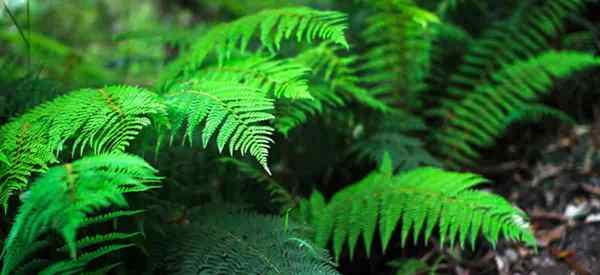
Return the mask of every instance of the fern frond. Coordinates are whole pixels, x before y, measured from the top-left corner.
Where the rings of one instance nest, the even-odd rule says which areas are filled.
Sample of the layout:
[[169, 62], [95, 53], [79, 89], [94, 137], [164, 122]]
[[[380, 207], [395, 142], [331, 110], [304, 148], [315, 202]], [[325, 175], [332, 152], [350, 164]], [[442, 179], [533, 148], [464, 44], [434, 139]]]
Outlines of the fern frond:
[[[373, 85], [374, 94], [391, 95], [397, 101], [407, 100], [406, 95], [415, 100], [416, 93], [424, 88], [424, 80], [429, 70], [429, 59], [431, 48], [431, 42], [435, 34], [433, 25], [439, 22], [439, 18], [433, 14], [421, 8], [412, 1], [377, 1], [382, 3], [376, 12], [368, 18], [368, 26], [363, 35], [370, 48], [366, 54], [360, 70], [367, 74], [363, 80], [368, 84]], [[416, 101], [408, 99], [411, 103]]]
[[[2, 268], [2, 274], [8, 274], [21, 263], [27, 255], [23, 253], [30, 244], [35, 243], [36, 239], [46, 232], [54, 230], [61, 234], [71, 257], [75, 257], [78, 244], [75, 240], [77, 229], [84, 225], [86, 216], [97, 210], [113, 205], [122, 206], [128, 206], [123, 193], [143, 191], [154, 187], [148, 185], [157, 182], [160, 178], [155, 175], [155, 170], [141, 158], [124, 154], [110, 154], [84, 158], [69, 164], [52, 168], [45, 174], [35, 181], [24, 203], [19, 209], [17, 216], [5, 243], [2, 254], [4, 264]], [[84, 244], [90, 241], [85, 239], [80, 244]], [[86, 257], [82, 256], [77, 261], [82, 261]], [[111, 240], [110, 235], [103, 240]]]
[[311, 95], [312, 99], [290, 100], [279, 100], [276, 105], [277, 114], [274, 123], [273, 121], [274, 127], [278, 131], [287, 136], [290, 130], [308, 121], [310, 116], [315, 116], [324, 112], [328, 108], [334, 108], [343, 106], [345, 104], [344, 99], [328, 86], [320, 85], [311, 85]]
[[339, 45], [325, 42], [316, 47], [312, 47], [299, 54], [293, 59], [311, 68], [312, 75], [310, 83], [312, 100], [279, 100], [276, 107], [277, 113], [274, 125], [277, 130], [287, 136], [290, 130], [307, 121], [310, 116], [315, 116], [329, 109], [336, 109], [343, 106], [348, 102], [353, 100], [363, 105], [381, 112], [388, 112], [392, 109], [384, 102], [378, 99], [361, 86], [358, 67], [359, 57], [354, 55], [341, 56], [342, 49]]
[[201, 38], [193, 44], [189, 53], [181, 55], [177, 60], [172, 63], [168, 71], [162, 75], [161, 87], [170, 86], [169, 82], [184, 74], [194, 73], [211, 53], [216, 53], [220, 63], [229, 58], [233, 52], [239, 50], [243, 53], [248, 49], [253, 36], [258, 35], [261, 45], [273, 53], [280, 49], [282, 40], [294, 38], [299, 42], [304, 41], [312, 42], [313, 40], [320, 39], [333, 42], [348, 48], [348, 44], [343, 33], [346, 28], [346, 15], [342, 13], [333, 11], [319, 11], [304, 7], [295, 7], [260, 11], [255, 14], [246, 16], [232, 22], [219, 25], [213, 28]]
[[277, 217], [235, 212], [225, 214], [223, 210], [215, 211], [198, 213], [187, 226], [173, 226], [167, 229], [165, 234], [152, 238], [155, 242], [150, 253], [156, 269], [160, 268], [170, 274], [307, 274], [338, 274], [330, 263], [327, 252], [302, 239], [300, 235], [292, 225], [285, 229], [283, 220]]
[[28, 179], [34, 172], [45, 172], [48, 164], [58, 162], [57, 156], [70, 142], [72, 154], [83, 155], [86, 150], [90, 150], [93, 154], [101, 154], [111, 152], [122, 152], [142, 129], [154, 120], [160, 121], [166, 113], [165, 107], [158, 95], [142, 89], [123, 86], [111, 86], [100, 89], [86, 89], [73, 92], [45, 103], [29, 111], [12, 122], [3, 125], [0, 129], [0, 149], [8, 160], [8, 165], [0, 161], [0, 199], [5, 209], [9, 198], [14, 192], [22, 190], [27, 187]]
[[239, 151], [242, 155], [249, 154], [257, 159], [257, 160], [270, 175], [267, 161], [270, 145], [273, 141], [271, 137], [273, 131], [272, 127], [260, 123], [275, 119], [271, 113], [274, 108], [273, 100], [268, 98], [266, 94], [245, 85], [233, 84], [229, 82], [191, 81], [171, 91], [166, 97], [167, 104], [173, 123], [173, 131], [180, 129], [186, 123], [186, 135], [191, 143], [194, 131], [200, 123], [205, 122], [202, 132], [202, 140], [205, 148], [212, 136], [216, 135], [216, 142], [220, 153], [228, 143], [230, 155], [235, 151]]
[[517, 13], [509, 20], [500, 22], [485, 31], [481, 38], [477, 39], [469, 45], [467, 54], [463, 58], [463, 62], [451, 77], [448, 91], [451, 95], [462, 96], [469, 94], [473, 88], [486, 81], [493, 81], [492, 75], [498, 70], [529, 58], [532, 58], [546, 51], [551, 49], [550, 40], [562, 32], [565, 19], [569, 16], [579, 11], [584, 5], [587, 0], [549, 0], [544, 2], [540, 6], [528, 8], [527, 12]]
[[[91, 236], [87, 236], [83, 238], [76, 241], [75, 245], [77, 249], [81, 249], [102, 243], [128, 239], [142, 234], [138, 232], [131, 233], [113, 232], [111, 233]], [[69, 247], [65, 245], [65, 246], [59, 248], [55, 251], [62, 252], [68, 252]]]
[[421, 168], [393, 176], [390, 158], [387, 155], [379, 169], [371, 173], [360, 181], [336, 193], [326, 205], [321, 194], [317, 191], [304, 203], [302, 216], [306, 218], [316, 231], [315, 240], [318, 245], [325, 247], [331, 237], [336, 258], [340, 258], [343, 247], [347, 242], [351, 257], [361, 234], [369, 254], [376, 227], [378, 227], [384, 252], [397, 226], [401, 222], [399, 232], [403, 246], [412, 230], [415, 242], [422, 233], [427, 243], [435, 226], [439, 227], [440, 244], [448, 242], [452, 245], [458, 242], [462, 247], [468, 239], [472, 246], [480, 233], [491, 243], [495, 245], [501, 233], [505, 238], [535, 244], [535, 239], [526, 222], [525, 213], [515, 208], [501, 197], [487, 192], [473, 190], [472, 188], [487, 181], [476, 174], [449, 172], [435, 168]]
[[301, 63], [291, 59], [276, 59], [265, 57], [259, 54], [255, 54], [235, 59], [229, 60], [220, 66], [212, 66], [201, 70], [192, 77], [198, 81], [215, 81], [229, 82], [233, 84], [242, 84], [262, 91], [270, 97], [298, 99], [303, 98], [308, 99], [312, 98], [308, 90], [308, 84], [305, 76], [310, 70], [310, 68]]
[[376, 98], [370, 93], [362, 87], [361, 78], [359, 75], [360, 57], [356, 55], [342, 55], [343, 48], [338, 45], [328, 42], [324, 42], [317, 47], [313, 47], [298, 54], [295, 58], [298, 62], [302, 63], [311, 68], [314, 78], [319, 80], [331, 88], [331, 98], [336, 94], [343, 98], [350, 98], [361, 104], [373, 109], [384, 112], [390, 111], [391, 108], [384, 102]]
[[600, 65], [600, 59], [589, 54], [573, 52], [559, 52], [549, 51], [537, 57], [518, 62], [495, 73], [491, 76], [492, 81], [483, 83], [476, 88], [463, 98], [456, 100], [444, 100], [439, 108], [433, 111], [437, 116], [447, 119], [446, 124], [434, 133], [437, 149], [448, 161], [451, 165], [464, 164], [471, 164], [473, 160], [480, 156], [476, 149], [493, 145], [495, 140], [514, 119], [522, 116], [539, 97], [549, 92], [555, 78], [565, 77], [577, 71]]
[[[101, 247], [91, 252], [88, 252], [81, 255], [78, 258], [61, 261], [54, 263], [46, 268], [38, 274], [43, 275], [81, 274], [85, 266], [92, 261], [96, 259], [119, 250], [121, 250], [132, 246], [132, 244], [120, 244], [116, 245], [109, 245]], [[107, 268], [112, 268], [115, 266], [110, 264]]]

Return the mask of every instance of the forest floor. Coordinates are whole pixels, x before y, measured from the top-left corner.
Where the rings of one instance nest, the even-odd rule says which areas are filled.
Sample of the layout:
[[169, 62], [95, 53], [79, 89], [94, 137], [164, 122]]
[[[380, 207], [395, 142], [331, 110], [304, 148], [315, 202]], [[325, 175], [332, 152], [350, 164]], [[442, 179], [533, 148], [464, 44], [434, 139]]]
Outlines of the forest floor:
[[[516, 146], [538, 148], [537, 157], [533, 161], [519, 158], [527, 158], [527, 153], [519, 152], [518, 148], [507, 146], [502, 149], [513, 152], [513, 160], [492, 166], [479, 172], [498, 183], [490, 185], [494, 191], [508, 198], [529, 215], [531, 225], [535, 232], [539, 245], [537, 252], [533, 249], [511, 243], [500, 243], [496, 250], [491, 249], [468, 260], [473, 263], [483, 263], [495, 266], [490, 274], [555, 275], [566, 275], [570, 274], [589, 275], [600, 274], [600, 141], [594, 139], [600, 136], [595, 128], [599, 127], [577, 126], [560, 135], [543, 137], [537, 144], [522, 144]], [[455, 268], [456, 273], [463, 275], [480, 274], [471, 270]], [[501, 181], [493, 177], [502, 177]]]

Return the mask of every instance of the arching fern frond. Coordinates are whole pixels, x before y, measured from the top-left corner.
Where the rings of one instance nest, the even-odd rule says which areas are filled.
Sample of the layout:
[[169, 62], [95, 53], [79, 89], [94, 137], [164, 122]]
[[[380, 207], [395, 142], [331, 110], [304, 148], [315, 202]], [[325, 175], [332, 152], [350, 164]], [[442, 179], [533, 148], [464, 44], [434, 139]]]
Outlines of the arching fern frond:
[[527, 12], [516, 13], [508, 20], [499, 22], [484, 32], [481, 38], [474, 41], [469, 45], [467, 54], [463, 57], [463, 61], [451, 78], [447, 92], [455, 96], [463, 96], [471, 93], [471, 90], [483, 82], [493, 81], [492, 75], [502, 68], [535, 56], [551, 49], [550, 40], [562, 32], [565, 19], [569, 16], [579, 11], [587, 0], [543, 0], [541, 5], [527, 8]]
[[318, 191], [314, 192], [310, 199], [301, 204], [300, 213], [316, 231], [315, 240], [318, 245], [326, 246], [330, 238], [333, 238], [333, 249], [338, 260], [344, 246], [347, 242], [351, 257], [361, 234], [369, 254], [375, 231], [378, 226], [383, 250], [385, 250], [398, 224], [403, 246], [412, 230], [415, 242], [422, 233], [426, 242], [431, 237], [434, 227], [439, 226], [440, 244], [448, 242], [452, 245], [458, 242], [462, 247], [467, 240], [473, 246], [480, 233], [491, 243], [495, 245], [501, 233], [505, 238], [535, 244], [535, 239], [526, 222], [525, 213], [515, 208], [501, 197], [487, 192], [474, 190], [472, 188], [487, 181], [476, 174], [449, 172], [435, 168], [420, 168], [393, 176], [390, 158], [386, 156], [381, 166], [360, 181], [337, 192], [328, 203]]
[[232, 22], [219, 25], [211, 29], [201, 38], [193, 44], [189, 53], [183, 54], [175, 61], [171, 65], [167, 73], [163, 73], [162, 81], [160, 81], [161, 87], [170, 86], [170, 82], [182, 74], [194, 73], [211, 53], [216, 53], [221, 63], [235, 51], [239, 50], [243, 53], [247, 50], [254, 35], [259, 36], [260, 45], [272, 52], [278, 51], [284, 39], [294, 38], [298, 41], [312, 41], [318, 39], [329, 41], [348, 47], [344, 34], [346, 27], [346, 15], [342, 13], [333, 11], [319, 11], [304, 7], [294, 7], [261, 11], [255, 14], [246, 16]]
[[190, 81], [177, 87], [165, 96], [172, 122], [173, 137], [184, 124], [186, 128], [185, 135], [191, 143], [193, 134], [198, 126], [205, 121], [202, 131], [202, 140], [205, 148], [212, 136], [216, 136], [216, 142], [220, 152], [228, 145], [231, 156], [235, 150], [243, 155], [248, 154], [256, 158], [256, 159], [270, 175], [267, 161], [270, 145], [273, 141], [271, 137], [274, 129], [268, 125], [260, 124], [275, 119], [271, 112], [274, 108], [273, 100], [264, 93], [254, 88], [239, 84], [233, 84], [229, 82], [209, 81]]
[[213, 66], [202, 69], [196, 74], [192, 78], [199, 81], [216, 81], [229, 82], [235, 84], [242, 84], [262, 91], [270, 97], [275, 98], [308, 99], [312, 98], [308, 90], [308, 82], [306, 78], [310, 68], [299, 62], [293, 59], [276, 59], [265, 57], [259, 54], [255, 54], [229, 60], [220, 66]]
[[[45, 245], [44, 241], [38, 240], [42, 235], [50, 231], [58, 232], [64, 239], [66, 244], [63, 249], [69, 252], [70, 257], [75, 259], [77, 248], [82, 249], [88, 246], [130, 237], [131, 235], [112, 234], [82, 239], [76, 242], [76, 234], [79, 228], [85, 225], [89, 215], [96, 211], [113, 205], [118, 206], [128, 206], [123, 193], [144, 191], [154, 187], [151, 185], [161, 179], [155, 175], [155, 170], [141, 158], [119, 153], [84, 158], [75, 162], [52, 168], [45, 174], [35, 181], [24, 200], [24, 204], [20, 207], [14, 223], [3, 247], [2, 256], [3, 261], [2, 274], [9, 274], [21, 265], [31, 253]], [[62, 262], [55, 263], [39, 274], [67, 274], [68, 270], [77, 270], [93, 259], [112, 251], [126, 247], [118, 245], [109, 245], [81, 255], [73, 261], [69, 260]], [[107, 214], [103, 216], [117, 217], [114, 215]]]
[[217, 210], [209, 212], [200, 213], [191, 218], [190, 224], [183, 226], [172, 226], [166, 229], [164, 233], [152, 238], [154, 243], [151, 249], [151, 255], [155, 268], [171, 274], [300, 274], [310, 275], [317, 274], [338, 274], [332, 266], [326, 251], [303, 239], [299, 229], [292, 224], [286, 226], [283, 220], [277, 217], [254, 214]]
[[57, 155], [69, 145], [72, 153], [81, 155], [88, 150], [95, 154], [124, 151], [131, 141], [143, 128], [151, 123], [153, 119], [157, 121], [162, 120], [166, 112], [164, 105], [158, 95], [142, 89], [123, 86], [111, 86], [100, 89], [86, 89], [75, 91], [45, 103], [33, 109], [11, 122], [4, 125], [0, 128], [0, 149], [7, 158], [8, 164], [0, 162], [0, 201], [6, 209], [9, 197], [16, 191], [22, 190], [27, 186], [28, 178], [32, 173], [45, 171], [48, 164], [57, 162]]
[[466, 96], [457, 100], [444, 100], [439, 108], [431, 112], [438, 116], [446, 119], [446, 124], [434, 133], [437, 149], [448, 161], [450, 165], [471, 164], [473, 160], [480, 156], [476, 149], [493, 145], [496, 137], [503, 133], [507, 126], [532, 106], [539, 97], [549, 92], [555, 78], [565, 77], [577, 71], [591, 67], [600, 65], [600, 59], [589, 54], [573, 52], [558, 52], [550, 51], [537, 57], [518, 62], [494, 73], [491, 77], [492, 81], [479, 85]]

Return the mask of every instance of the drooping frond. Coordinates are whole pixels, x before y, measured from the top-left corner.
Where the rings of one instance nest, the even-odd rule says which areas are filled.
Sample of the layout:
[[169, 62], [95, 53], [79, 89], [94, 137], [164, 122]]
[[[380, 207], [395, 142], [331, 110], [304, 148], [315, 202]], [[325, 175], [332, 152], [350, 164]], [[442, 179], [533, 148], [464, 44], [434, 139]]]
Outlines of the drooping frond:
[[313, 227], [316, 232], [315, 241], [319, 246], [325, 246], [332, 237], [336, 260], [340, 257], [343, 247], [347, 242], [351, 257], [361, 235], [369, 254], [376, 229], [378, 226], [383, 249], [386, 249], [397, 226], [403, 245], [412, 230], [415, 243], [423, 233], [425, 241], [429, 240], [435, 227], [439, 227], [440, 244], [448, 242], [452, 245], [458, 242], [462, 247], [467, 240], [473, 246], [480, 233], [494, 245], [501, 234], [506, 238], [533, 244], [535, 239], [526, 222], [526, 217], [524, 212], [515, 208], [501, 197], [487, 192], [474, 190], [472, 188], [487, 181], [476, 174], [450, 172], [435, 168], [420, 168], [393, 176], [390, 158], [386, 156], [381, 166], [360, 181], [337, 192], [328, 203], [318, 191], [314, 192], [310, 199], [301, 204], [300, 213]]
[[[113, 234], [84, 238], [77, 241], [76, 236], [78, 229], [85, 225], [89, 215], [96, 211], [113, 205], [120, 206], [128, 206], [123, 193], [144, 191], [154, 187], [150, 185], [161, 179], [155, 175], [155, 170], [141, 158], [119, 153], [89, 157], [67, 164], [49, 169], [47, 173], [34, 182], [24, 199], [24, 204], [20, 207], [14, 223], [4, 245], [2, 255], [3, 263], [2, 274], [9, 274], [23, 263], [30, 254], [41, 247], [44, 242], [37, 239], [49, 231], [54, 231], [58, 233], [64, 238], [66, 245], [63, 249], [69, 252], [71, 258], [75, 258], [77, 249], [81, 249], [88, 246], [130, 237], [126, 235]], [[67, 270], [80, 268], [93, 259], [111, 251], [122, 248], [118, 245], [109, 245], [81, 255], [74, 261], [68, 260], [50, 265], [45, 273], [50, 274], [65, 274]], [[105, 214], [104, 216], [115, 217], [117, 215]]]
[[275, 117], [271, 114], [274, 108], [273, 100], [260, 90], [244, 85], [220, 81], [190, 81], [180, 85], [165, 96], [171, 118], [173, 135], [185, 124], [185, 136], [191, 141], [194, 133], [199, 124], [203, 123], [202, 134], [203, 147], [206, 147], [212, 136], [216, 136], [217, 147], [221, 152], [227, 144], [231, 155], [237, 150], [243, 155], [248, 154], [256, 158], [266, 171], [270, 174], [267, 161], [270, 145], [273, 141], [271, 137], [274, 128], [261, 123], [270, 121]]
[[237, 211], [229, 212], [219, 210], [195, 214], [188, 225], [178, 225], [167, 228], [164, 233], [152, 238], [155, 242], [151, 248], [151, 257], [155, 268], [170, 274], [305, 274], [338, 274], [332, 266], [326, 251], [315, 246], [303, 238], [294, 224], [286, 224], [283, 219], [276, 217], [245, 213]]
[[272, 52], [279, 50], [282, 40], [294, 38], [298, 41], [312, 41], [318, 39], [329, 41], [348, 47], [344, 34], [346, 27], [346, 15], [342, 13], [333, 11], [319, 11], [304, 7], [295, 7], [260, 11], [255, 14], [246, 16], [232, 22], [222, 24], [212, 28], [203, 36], [193, 44], [189, 53], [183, 54], [175, 61], [171, 65], [168, 72], [164, 73], [160, 82], [161, 87], [170, 86], [170, 82], [182, 74], [194, 73], [211, 53], [216, 53], [218, 59], [221, 63], [235, 51], [240, 50], [243, 54], [249, 47], [252, 39], [256, 34], [259, 38], [260, 45]]
[[502, 134], [506, 127], [517, 118], [521, 118], [523, 113], [530, 109], [539, 97], [549, 92], [555, 78], [565, 77], [577, 71], [594, 66], [600, 65], [600, 59], [589, 54], [573, 52], [558, 52], [550, 51], [537, 57], [518, 62], [494, 73], [489, 81], [477, 86], [465, 97], [454, 100], [449, 99], [443, 101], [440, 108], [433, 111], [437, 116], [446, 119], [445, 124], [438, 130], [434, 132], [437, 150], [453, 165], [462, 164], [471, 164], [473, 160], [479, 157], [478, 148], [486, 147], [494, 144], [495, 138]]
[[28, 178], [32, 173], [45, 171], [48, 164], [57, 162], [57, 154], [70, 145], [72, 153], [82, 154], [88, 150], [95, 154], [124, 151], [131, 141], [139, 132], [143, 128], [151, 123], [152, 119], [161, 120], [166, 112], [164, 105], [158, 95], [142, 89], [123, 86], [111, 86], [100, 89], [84, 89], [67, 94], [37, 107], [0, 128], [0, 149], [7, 158], [8, 163], [0, 162], [0, 200], [5, 208], [9, 198], [15, 191], [23, 190], [27, 186]]

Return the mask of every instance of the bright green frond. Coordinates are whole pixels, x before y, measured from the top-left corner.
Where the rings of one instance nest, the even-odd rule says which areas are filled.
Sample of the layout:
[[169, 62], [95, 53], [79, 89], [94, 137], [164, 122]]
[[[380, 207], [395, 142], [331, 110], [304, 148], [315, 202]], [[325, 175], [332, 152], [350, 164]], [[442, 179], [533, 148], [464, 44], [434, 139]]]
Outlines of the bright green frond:
[[213, 28], [193, 44], [189, 53], [181, 55], [177, 60], [173, 62], [168, 72], [163, 74], [164, 81], [159, 81], [163, 87], [182, 73], [187, 74], [194, 72], [202, 65], [209, 54], [216, 53], [220, 63], [229, 58], [233, 52], [239, 50], [243, 53], [248, 49], [254, 36], [258, 36], [261, 45], [272, 52], [278, 51], [284, 39], [292, 39], [310, 42], [319, 39], [333, 42], [348, 48], [348, 44], [344, 35], [346, 27], [346, 14], [334, 11], [320, 11], [304, 7], [294, 7], [262, 11], [255, 14], [246, 16], [232, 22], [219, 25]]
[[166, 95], [166, 99], [173, 125], [173, 131], [177, 131], [186, 123], [186, 135], [191, 143], [193, 135], [199, 124], [203, 123], [202, 134], [203, 147], [207, 146], [212, 136], [216, 136], [217, 147], [221, 152], [227, 144], [231, 155], [236, 151], [243, 155], [248, 154], [256, 158], [256, 159], [270, 175], [267, 161], [270, 145], [273, 141], [271, 137], [273, 128], [264, 124], [275, 118], [271, 113], [275, 107], [273, 101], [264, 93], [249, 86], [227, 82], [217, 82], [205, 81], [199, 82], [191, 81], [176, 88]]
[[430, 167], [420, 168], [393, 176], [389, 157], [386, 157], [379, 169], [371, 173], [360, 181], [343, 189], [335, 194], [326, 206], [311, 200], [304, 202], [304, 210], [319, 207], [309, 220], [316, 232], [317, 245], [326, 246], [329, 239], [333, 238], [333, 249], [338, 260], [345, 244], [349, 246], [350, 255], [353, 255], [358, 239], [361, 234], [369, 253], [376, 228], [378, 226], [383, 249], [386, 249], [394, 232], [400, 234], [403, 245], [412, 231], [415, 243], [420, 235], [424, 235], [425, 242], [431, 237], [434, 227], [438, 226], [440, 242], [453, 244], [458, 243], [463, 247], [468, 240], [472, 246], [480, 234], [493, 244], [497, 242], [500, 235], [513, 240], [523, 241], [530, 245], [535, 243], [534, 237], [526, 221], [525, 213], [514, 207], [503, 198], [487, 192], [471, 189], [487, 180], [475, 174], [450, 172]]
[[310, 70], [310, 68], [301, 63], [291, 59], [276, 59], [264, 57], [260, 55], [251, 55], [240, 58], [229, 60], [220, 66], [212, 66], [201, 70], [191, 78], [201, 81], [216, 81], [229, 82], [233, 84], [242, 84], [262, 91], [270, 97], [298, 99], [302, 98], [307, 99], [312, 99], [310, 94], [306, 76]]
[[46, 171], [48, 164], [57, 162], [58, 153], [69, 147], [73, 155], [81, 155], [88, 151], [94, 154], [99, 154], [111, 152], [122, 152], [146, 125], [151, 124], [152, 120], [160, 120], [166, 112], [160, 98], [155, 94], [143, 89], [123, 86], [112, 86], [100, 89], [85, 89], [70, 93], [43, 104], [33, 109], [0, 128], [0, 149], [8, 161], [0, 162], [0, 201], [5, 208], [9, 198], [14, 192], [22, 190], [27, 187], [28, 179], [33, 173]]
[[[2, 274], [8, 274], [22, 263], [28, 255], [23, 252], [43, 234], [52, 230], [61, 234], [66, 243], [66, 248], [73, 259], [76, 255], [76, 247], [84, 247], [91, 242], [108, 241], [120, 236], [111, 235], [76, 241], [77, 230], [85, 224], [87, 215], [93, 212], [112, 205], [121, 206], [128, 206], [123, 193], [144, 191], [154, 187], [150, 185], [161, 179], [155, 175], [155, 170], [141, 158], [120, 153], [89, 157], [67, 164], [49, 169], [47, 173], [34, 182], [24, 199], [24, 204], [20, 207], [14, 223], [4, 245], [2, 254], [4, 264], [2, 268]], [[86, 257], [79, 256], [80, 261]]]

